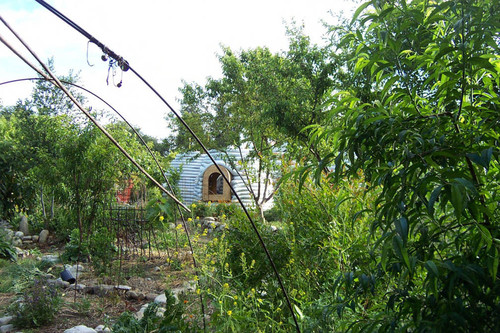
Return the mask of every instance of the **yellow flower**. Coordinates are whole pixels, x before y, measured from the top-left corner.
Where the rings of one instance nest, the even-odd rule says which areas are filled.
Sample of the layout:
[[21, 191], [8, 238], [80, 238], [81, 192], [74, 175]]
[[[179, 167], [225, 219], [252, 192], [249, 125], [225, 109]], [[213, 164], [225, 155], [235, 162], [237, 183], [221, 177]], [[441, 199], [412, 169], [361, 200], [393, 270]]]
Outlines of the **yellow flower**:
[[235, 300], [238, 300], [238, 296], [236, 294], [234, 297]]
[[228, 316], [231, 316], [232, 315], [232, 311], [230, 310], [227, 311]]
[[235, 307], [237, 304], [237, 302], [235, 300], [233, 304]]
[[199, 295], [201, 291], [200, 290], [198, 287], [196, 290], [197, 295], [198, 294]]
[[164, 219], [164, 216], [160, 216], [159, 219], [161, 223]]
[[226, 217], [225, 213], [224, 215], [223, 213], [222, 218], [225, 219]]
[[194, 202], [191, 206], [192, 208], [196, 208], [197, 207], [195, 203]]
[[228, 283], [226, 283], [223, 285], [224, 289], [228, 289], [229, 287]]
[[186, 220], [189, 222], [193, 221], [192, 220], [192, 218], [190, 217]]

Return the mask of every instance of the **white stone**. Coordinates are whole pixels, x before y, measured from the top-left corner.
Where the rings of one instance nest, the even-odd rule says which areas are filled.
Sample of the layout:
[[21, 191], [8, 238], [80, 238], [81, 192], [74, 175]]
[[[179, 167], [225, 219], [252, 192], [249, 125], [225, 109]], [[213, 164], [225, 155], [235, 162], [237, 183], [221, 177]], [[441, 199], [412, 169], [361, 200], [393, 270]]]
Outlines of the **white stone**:
[[132, 289], [132, 287], [125, 285], [119, 285], [114, 287], [116, 288], [114, 289], [128, 291]]
[[80, 325], [73, 327], [64, 331], [64, 333], [97, 333], [96, 330], [95, 330], [84, 325]]
[[161, 294], [159, 295], [155, 298], [154, 302], [160, 304], [166, 304], [166, 296], [165, 294]]
[[15, 237], [20, 238], [24, 237], [24, 233], [21, 231], [16, 231], [14, 234]]
[[1, 317], [0, 320], [0, 326], [3, 326], [8, 324], [12, 321], [13, 317], [14, 316], [4, 316], [6, 317]]
[[4, 325], [0, 327], [0, 332], [2, 333], [6, 333], [15, 331], [15, 329], [14, 325], [10, 324], [6, 324], [8, 325]]
[[96, 327], [95, 330], [98, 333], [111, 332], [110, 328], [104, 326], [104, 325], [100, 325]]
[[57, 255], [46, 255], [42, 256], [41, 260], [44, 261], [54, 264], [59, 262], [59, 256]]

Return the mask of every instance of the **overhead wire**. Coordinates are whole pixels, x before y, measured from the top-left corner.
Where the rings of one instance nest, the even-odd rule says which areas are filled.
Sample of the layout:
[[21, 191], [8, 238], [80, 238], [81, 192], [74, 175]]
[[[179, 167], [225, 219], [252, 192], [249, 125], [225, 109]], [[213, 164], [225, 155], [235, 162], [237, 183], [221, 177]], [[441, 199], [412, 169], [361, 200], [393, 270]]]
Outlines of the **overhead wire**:
[[[214, 158], [199, 138], [183, 119], [171, 106], [155, 88], [136, 71], [130, 65], [125, 59], [111, 50], [85, 30], [53, 7], [48, 4], [43, 0], [34, 0], [84, 36], [91, 42], [97, 45], [108, 56], [116, 60], [123, 71], [131, 70], [145, 85], [149, 87], [154, 94], [166, 105], [197, 142], [215, 166], [229, 187], [242, 208], [254, 231], [266, 255], [277, 280], [293, 319], [297, 332], [300, 332], [300, 329], [293, 306], [277, 268], [263, 239], [256, 225], [242, 201], [240, 197], [234, 189], [229, 180], [220, 167], [216, 162]], [[181, 203], [182, 207], [186, 207]]]
[[163, 192], [166, 194], [179, 205], [189, 212], [191, 210], [171, 193], [167, 190], [142, 167], [104, 128], [97, 121], [76, 99], [50, 70], [39, 58], [34, 52], [10, 26], [0, 15], [0, 20], [14, 35], [32, 55], [43, 68], [45, 72], [41, 71], [22, 55], [18, 52], [0, 35], [0, 41], [12, 51], [35, 71], [47, 80], [51, 82], [64, 92], [68, 97], [103, 134], [117, 147], [128, 160]]
[[[90, 94], [99, 100], [116, 113], [129, 127], [135, 134], [147, 150], [153, 159], [163, 177], [167, 186], [172, 193], [175, 193], [174, 189], [165, 172], [144, 139], [140, 134], [128, 121], [121, 113], [100, 96], [86, 88], [73, 82], [63, 80], [59, 80], [64, 84], [76, 87]], [[179, 205], [175, 205], [179, 214], [187, 237], [188, 243], [191, 253], [194, 254], [194, 251], [190, 235], [183, 212]], [[1, 82], [0, 86], [7, 84], [18, 82], [26, 81], [43, 80], [48, 81], [44, 76], [39, 78], [24, 78]], [[197, 261], [193, 254], [192, 258], [193, 264], [195, 271], [195, 275], [199, 276]], [[200, 297], [202, 313], [204, 316], [205, 312], [203, 297], [200, 292], [199, 297]], [[203, 315], [204, 328], [206, 327], [205, 318]], [[41, 72], [38, 74], [44, 75]], [[1, 35], [0, 39], [2, 39]]]

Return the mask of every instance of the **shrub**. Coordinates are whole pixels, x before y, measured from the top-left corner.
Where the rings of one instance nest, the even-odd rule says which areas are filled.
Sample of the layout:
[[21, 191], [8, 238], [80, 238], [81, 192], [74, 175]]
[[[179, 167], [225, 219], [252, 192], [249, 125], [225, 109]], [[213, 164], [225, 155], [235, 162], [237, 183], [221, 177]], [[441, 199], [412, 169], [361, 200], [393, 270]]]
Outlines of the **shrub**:
[[10, 240], [8, 236], [4, 230], [0, 230], [0, 258], [8, 259], [12, 261], [16, 261], [17, 259], [17, 253]]
[[21, 299], [11, 305], [10, 311], [14, 316], [13, 324], [17, 327], [23, 328], [28, 327], [39, 327], [51, 323], [55, 316], [61, 305], [62, 301], [55, 286], [47, 284], [47, 281], [43, 279], [36, 279], [31, 287], [25, 290]]
[[80, 242], [80, 233], [78, 229], [72, 229], [69, 242], [65, 245], [65, 250], [62, 256], [65, 262], [70, 262], [83, 261], [87, 259], [90, 253], [89, 250], [88, 245], [86, 241]]

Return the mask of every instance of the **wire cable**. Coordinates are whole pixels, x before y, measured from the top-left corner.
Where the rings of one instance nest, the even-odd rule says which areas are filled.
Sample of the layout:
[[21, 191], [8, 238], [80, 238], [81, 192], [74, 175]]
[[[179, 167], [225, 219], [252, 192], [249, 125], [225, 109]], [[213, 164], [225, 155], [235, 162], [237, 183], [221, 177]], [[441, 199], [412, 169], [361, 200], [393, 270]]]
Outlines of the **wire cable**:
[[[105, 100], [98, 95], [88, 89], [84, 87], [69, 81], [61, 80], [61, 82], [67, 85], [73, 86], [82, 90], [90, 94], [99, 100], [107, 106], [117, 114], [129, 127], [136, 135], [142, 143], [146, 148], [151, 156], [154, 160], [161, 173], [162, 174], [169, 189], [172, 193], [176, 193], [175, 192], [170, 182], [166, 176], [166, 174], [151, 150], [148, 146], [143, 138], [140, 134], [127, 120], [123, 115]], [[187, 237], [188, 243], [191, 253], [194, 254], [194, 250], [192, 245], [191, 238], [186, 222], [184, 215], [178, 204], [176, 206], [181, 218], [182, 223]], [[43, 77], [39, 78], [26, 78], [18, 79], [2, 82], [1, 81], [0, 86], [7, 84], [19, 82], [28, 81], [42, 80], [47, 81], [47, 79]], [[199, 297], [200, 297], [201, 309], [203, 316], [203, 321], [204, 329], [206, 330], [205, 314], [205, 310], [203, 298], [202, 294], [200, 292]], [[192, 258], [195, 271], [195, 275], [199, 277], [198, 266], [197, 262], [194, 256]], [[197, 279], [198, 283], [201, 282]]]
[[50, 70], [38, 57], [33, 51], [20, 37], [0, 15], [0, 20], [16, 37], [23, 45], [28, 50], [44, 69], [48, 75], [38, 69], [23, 56], [18, 52], [0, 35], [0, 41], [11, 50], [27, 64], [38, 73], [47, 80], [51, 82], [62, 90], [68, 97], [107, 138], [121, 151], [124, 156], [163, 192], [166, 194], [187, 211], [190, 212], [190, 209], [181, 202], [172, 194], [167, 190], [156, 180], [140, 165], [131, 157], [128, 153], [97, 121], [76, 99]]
[[224, 179], [229, 186], [243, 210], [253, 229], [258, 238], [259, 242], [267, 257], [280, 287], [282, 291], [288, 307], [290, 310], [297, 332], [300, 332], [300, 328], [292, 304], [280, 275], [267, 247], [256, 225], [239, 196], [224, 173], [211, 154], [201, 141], [200, 139], [188, 125], [184, 120], [170, 105], [157, 90], [153, 88], [149, 82], [142, 77], [139, 73], [134, 70], [125, 59], [112, 51], [90, 34], [71, 20], [51, 6], [42, 0], [34, 0], [36, 1], [65, 22], [79, 32], [93, 43], [100, 47], [104, 53], [116, 60], [123, 71], [131, 70], [142, 82], [152, 90], [177, 118], [197, 142], [213, 163]]

